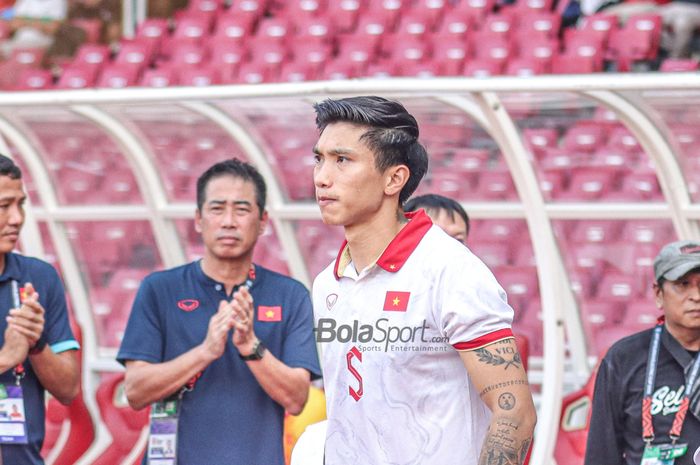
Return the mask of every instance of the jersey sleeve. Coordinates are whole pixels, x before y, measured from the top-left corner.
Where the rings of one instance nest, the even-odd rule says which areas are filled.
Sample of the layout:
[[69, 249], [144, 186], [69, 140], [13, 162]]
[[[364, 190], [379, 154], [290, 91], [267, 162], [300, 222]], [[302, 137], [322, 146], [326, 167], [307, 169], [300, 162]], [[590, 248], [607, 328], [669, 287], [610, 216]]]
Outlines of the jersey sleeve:
[[[47, 265], [49, 269], [47, 275], [48, 281], [41, 291], [39, 291], [39, 301], [44, 306], [45, 314], [45, 326], [43, 336], [51, 349], [55, 353], [60, 353], [69, 350], [75, 350], [79, 349], [79, 345], [75, 338], [70, 327], [68, 312], [64, 288], [62, 283], [55, 269]], [[45, 299], [42, 303], [42, 294], [45, 294]]]
[[584, 465], [591, 465], [621, 465], [625, 463], [622, 451], [622, 441], [620, 416], [619, 407], [624, 404], [619, 398], [622, 388], [615, 375], [614, 368], [608, 359], [604, 358], [598, 370], [595, 385], [592, 403], [592, 409]]
[[158, 314], [158, 302], [152, 280], [147, 278], [142, 283], [136, 295], [117, 357], [117, 361], [123, 364], [130, 360], [139, 360], [151, 363], [161, 363], [163, 359], [163, 337], [160, 318]]
[[467, 251], [467, 255], [460, 255], [459, 259], [451, 261], [442, 271], [438, 284], [438, 311], [437, 320], [444, 335], [456, 350], [474, 350], [497, 341], [513, 337], [511, 326], [514, 310], [508, 305], [506, 294], [487, 267], [471, 253]]
[[292, 304], [294, 307], [292, 312], [290, 312], [291, 317], [286, 326], [286, 334], [284, 335], [283, 352], [281, 359], [287, 366], [305, 368], [311, 373], [311, 379], [319, 379], [321, 375], [313, 328], [313, 315], [312, 306], [308, 291], [300, 285], [300, 289], [295, 294]]

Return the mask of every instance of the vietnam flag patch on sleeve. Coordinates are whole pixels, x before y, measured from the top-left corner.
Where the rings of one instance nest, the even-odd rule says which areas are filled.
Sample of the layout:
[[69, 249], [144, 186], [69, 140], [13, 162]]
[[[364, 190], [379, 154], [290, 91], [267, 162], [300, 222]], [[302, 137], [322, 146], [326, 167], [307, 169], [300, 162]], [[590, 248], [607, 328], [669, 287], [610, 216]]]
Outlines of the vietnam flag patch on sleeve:
[[265, 322], [277, 322], [282, 321], [282, 306], [264, 306], [260, 305], [262, 306], [258, 306], [258, 320]]
[[410, 292], [391, 291], [387, 291], [384, 304], [383, 311], [390, 311], [405, 312], [407, 309], [408, 303], [410, 296]]

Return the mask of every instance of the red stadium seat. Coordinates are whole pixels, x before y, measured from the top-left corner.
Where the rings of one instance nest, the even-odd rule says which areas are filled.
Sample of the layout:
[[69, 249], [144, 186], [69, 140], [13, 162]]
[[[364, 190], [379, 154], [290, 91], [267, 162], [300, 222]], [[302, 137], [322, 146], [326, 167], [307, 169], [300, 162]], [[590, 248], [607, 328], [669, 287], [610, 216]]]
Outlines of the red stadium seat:
[[409, 10], [401, 16], [398, 24], [396, 33], [405, 36], [415, 36], [419, 38], [425, 37], [425, 36], [433, 31], [435, 23], [431, 18], [413, 10]]
[[518, 32], [527, 36], [532, 37], [540, 35], [546, 38], [555, 39], [557, 38], [561, 24], [561, 17], [554, 13], [548, 11], [544, 12], [523, 12], [519, 14], [518, 27]]
[[463, 10], [455, 9], [446, 14], [441, 22], [437, 25], [436, 34], [447, 36], [448, 35], [456, 36], [463, 39], [467, 37], [467, 35], [476, 29], [474, 16], [468, 12]]
[[448, 12], [451, 14], [450, 8], [448, 0], [416, 0], [411, 9], [409, 14], [420, 16], [427, 19], [433, 28], [437, 25]]
[[[43, 457], [52, 457], [50, 462], [54, 465], [73, 465], [90, 447], [95, 437], [95, 428], [91, 417], [84, 400], [84, 393], [81, 388], [78, 395], [67, 407], [60, 404], [55, 398], [51, 397], [47, 404], [46, 417], [46, 431], [45, 438], [41, 453]], [[82, 346], [82, 331], [75, 321], [70, 319], [71, 328], [78, 343]], [[75, 353], [81, 367], [82, 365], [82, 348]], [[63, 440], [59, 443], [59, 438]]]
[[510, 16], [496, 13], [492, 13], [486, 17], [485, 21], [481, 24], [479, 32], [483, 35], [493, 35], [500, 36], [508, 40], [515, 30], [515, 20]]
[[93, 67], [91, 67], [72, 65], [62, 71], [61, 75], [56, 85], [57, 88], [64, 89], [72, 89], [94, 87], [97, 75], [97, 70]]
[[406, 0], [375, 0], [377, 1], [370, 2], [367, 11], [368, 16], [380, 19], [384, 24], [388, 32], [394, 32], [402, 12], [408, 6], [410, 2]]
[[283, 2], [283, 6], [284, 10], [282, 14], [295, 19], [306, 17], [315, 17], [324, 14], [327, 8], [327, 0], [293, 0], [289, 1]]
[[172, 55], [168, 63], [176, 68], [201, 67], [208, 59], [208, 50], [200, 45], [192, 43], [182, 43], [172, 53]]
[[422, 78], [433, 78], [440, 75], [439, 67], [437, 63], [429, 62], [407, 61], [403, 62], [397, 63], [397, 71], [399, 76], [415, 77]]
[[586, 74], [593, 73], [597, 71], [594, 59], [585, 57], [570, 55], [555, 55], [552, 60], [552, 74]]
[[253, 62], [242, 63], [240, 67], [236, 78], [238, 83], [256, 84], [266, 82], [273, 82], [277, 77], [270, 74], [270, 69], [261, 63]]
[[658, 52], [658, 44], [654, 45], [653, 40], [653, 32], [650, 31], [627, 28], [614, 31], [610, 36], [606, 58], [616, 61], [618, 71], [627, 71], [631, 70], [634, 63], [641, 61], [648, 60], [656, 56]]
[[518, 54], [519, 58], [536, 63], [536, 68], [540, 73], [549, 71], [554, 56], [558, 55], [558, 45], [557, 41], [544, 37], [528, 36], [519, 41], [518, 45], [519, 49]]
[[663, 72], [690, 72], [697, 71], [700, 67], [700, 62], [694, 59], [678, 59], [666, 58], [661, 64], [659, 70]]
[[98, 69], [99, 69], [110, 60], [111, 52], [108, 46], [96, 44], [82, 44], [79, 48], [74, 59], [73, 59], [72, 64], [78, 64], [88, 66], [93, 66]]
[[580, 30], [584, 31], [589, 35], [596, 37], [600, 43], [604, 45], [607, 43], [610, 33], [618, 29], [618, 20], [617, 16], [604, 13], [598, 13], [592, 15], [583, 17], [581, 23]]
[[474, 242], [470, 244], [470, 248], [485, 264], [491, 268], [513, 265], [513, 250], [511, 250], [510, 244], [506, 244], [496, 241], [492, 241], [488, 242]]
[[140, 77], [140, 67], [128, 64], [112, 63], [103, 68], [97, 80], [96, 85], [97, 87], [120, 88], [136, 85]]
[[332, 20], [335, 28], [339, 33], [346, 33], [354, 30], [357, 24], [358, 15], [362, 7], [362, 0], [338, 0], [329, 2], [327, 14]]
[[339, 45], [339, 49], [337, 59], [353, 63], [359, 67], [364, 68], [370, 63], [375, 62], [378, 56], [378, 41], [377, 37], [368, 35], [362, 35], [358, 36], [352, 35], [341, 37]]
[[481, 23], [486, 16], [493, 12], [496, 4], [496, 0], [463, 0], [455, 6], [455, 12], [464, 12], [475, 20], [476, 23]]
[[173, 32], [173, 39], [182, 42], [190, 42], [198, 44], [210, 33], [212, 25], [211, 19], [197, 12], [195, 13], [191, 12], [182, 16], [177, 20], [175, 28]]
[[214, 36], [219, 39], [227, 39], [230, 41], [235, 41], [239, 43], [243, 43], [245, 39], [253, 35], [254, 27], [254, 18], [250, 16], [240, 15], [225, 14], [220, 16], [215, 27]]
[[304, 41], [301, 43], [314, 42], [331, 45], [335, 36], [335, 32], [331, 18], [327, 17], [307, 17], [303, 16], [299, 18], [295, 18], [296, 26], [296, 32], [297, 40]]
[[114, 63], [121, 64], [126, 64], [138, 66], [141, 69], [148, 67], [153, 63], [154, 55], [153, 45], [147, 42], [131, 41], [127, 42], [123, 40], [120, 44], [120, 49], [114, 59]]
[[[396, 34], [390, 37], [386, 37], [384, 43], [384, 52], [389, 59], [399, 63], [414, 62], [424, 62], [430, 59], [432, 51], [428, 42], [411, 36], [404, 36]], [[388, 43], [393, 43], [393, 46], [386, 48]]]
[[251, 23], [257, 22], [265, 13], [268, 4], [268, 0], [241, 0], [232, 2], [227, 14], [233, 16], [248, 18]]
[[279, 42], [280, 43], [289, 39], [294, 33], [293, 28], [289, 21], [285, 18], [268, 17], [260, 20], [255, 35], [258, 37], [262, 37]]
[[474, 51], [475, 59], [480, 60], [486, 60], [495, 63], [499, 75], [512, 54], [512, 44], [505, 36], [488, 33], [484, 34], [482, 32], [472, 35], [472, 48]]
[[177, 84], [177, 79], [173, 69], [169, 66], [162, 66], [156, 69], [148, 69], [144, 71], [139, 82], [139, 86], [150, 87], [165, 87], [172, 86]]
[[300, 82], [318, 80], [318, 67], [310, 63], [293, 61], [295, 62], [288, 62], [284, 63], [281, 69], [279, 79], [280, 82]]
[[465, 61], [470, 54], [470, 50], [467, 42], [462, 38], [458, 36], [450, 34], [436, 34], [431, 37], [434, 61], [438, 64], [440, 75], [445, 75], [450, 76], [461, 75]]
[[569, 465], [583, 465], [587, 439], [597, 367], [595, 368], [586, 384], [579, 390], [565, 396], [562, 402], [562, 406], [559, 430], [554, 456], [557, 463], [565, 463]]
[[342, 80], [357, 77], [363, 74], [366, 68], [355, 63], [344, 61], [340, 57], [335, 60], [326, 63], [322, 70], [320, 75], [322, 79], [333, 80]]
[[101, 416], [112, 437], [112, 442], [104, 452], [94, 461], [92, 465], [113, 465], [121, 462], [130, 455], [136, 446], [144, 447], [147, 441], [139, 441], [147, 432], [149, 408], [138, 411], [131, 409], [126, 402], [123, 385], [124, 379], [123, 373], [112, 373], [104, 376], [102, 382], [97, 390], [96, 397]]
[[218, 66], [209, 66], [181, 69], [178, 74], [178, 81], [181, 86], [196, 86], [200, 87], [220, 84], [221, 82]]
[[302, 41], [299, 45], [294, 47], [293, 53], [294, 55], [294, 61], [300, 63], [306, 63], [312, 65], [318, 69], [326, 62], [330, 60], [333, 55], [332, 47], [327, 43], [312, 41]]
[[16, 90], [35, 90], [48, 89], [53, 87], [53, 74], [48, 70], [33, 68], [21, 69], [16, 86]]

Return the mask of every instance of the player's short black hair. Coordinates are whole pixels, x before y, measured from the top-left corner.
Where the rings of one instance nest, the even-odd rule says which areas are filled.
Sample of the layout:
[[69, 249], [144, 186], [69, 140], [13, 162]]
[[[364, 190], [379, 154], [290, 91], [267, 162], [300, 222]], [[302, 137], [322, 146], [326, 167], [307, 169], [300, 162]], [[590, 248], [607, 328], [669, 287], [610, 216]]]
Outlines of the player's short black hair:
[[410, 174], [408, 181], [399, 194], [399, 205], [403, 204], [415, 190], [428, 169], [428, 157], [426, 149], [418, 142], [419, 132], [417, 121], [401, 103], [376, 96], [360, 96], [340, 99], [328, 99], [314, 105], [317, 127], [322, 133], [327, 125], [338, 122], [346, 122], [369, 127], [368, 130], [360, 137], [375, 154], [375, 165], [379, 171], [383, 171], [390, 167], [403, 164], [409, 168]]
[[415, 211], [422, 208], [428, 212], [432, 211], [436, 212], [441, 211], [447, 212], [453, 221], [455, 213], [463, 219], [466, 226], [466, 233], [469, 234], [470, 226], [469, 216], [460, 203], [451, 198], [436, 194], [426, 194], [420, 196], [414, 197], [407, 201], [404, 206], [404, 211], [409, 212]]
[[265, 209], [266, 199], [266, 184], [264, 179], [257, 169], [252, 165], [237, 158], [233, 158], [216, 163], [206, 170], [197, 180], [197, 208], [201, 211], [206, 200], [206, 188], [211, 180], [223, 176], [230, 176], [247, 181], [252, 182], [255, 187], [256, 195], [256, 203], [259, 209], [259, 215], [262, 216]]
[[22, 174], [20, 169], [15, 163], [12, 159], [4, 155], [0, 154], [0, 176], [7, 176], [13, 179], [22, 179]]

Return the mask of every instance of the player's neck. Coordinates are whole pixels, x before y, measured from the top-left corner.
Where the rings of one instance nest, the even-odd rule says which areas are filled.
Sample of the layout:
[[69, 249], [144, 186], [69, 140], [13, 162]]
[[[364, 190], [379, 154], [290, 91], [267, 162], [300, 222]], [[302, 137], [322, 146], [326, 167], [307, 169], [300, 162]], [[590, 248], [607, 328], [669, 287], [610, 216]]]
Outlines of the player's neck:
[[381, 210], [369, 220], [363, 223], [345, 227], [345, 234], [353, 263], [357, 271], [361, 271], [371, 264], [375, 262], [406, 223], [394, 207], [393, 209], [386, 208]]
[[230, 294], [233, 288], [246, 280], [252, 263], [252, 255], [235, 259], [220, 259], [206, 253], [201, 262], [202, 269], [205, 274], [216, 281], [224, 284], [227, 294]]
[[669, 332], [679, 343], [682, 346], [687, 350], [694, 351], [700, 350], [700, 330], [696, 329], [683, 328], [669, 323], [666, 321], [666, 328]]

